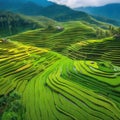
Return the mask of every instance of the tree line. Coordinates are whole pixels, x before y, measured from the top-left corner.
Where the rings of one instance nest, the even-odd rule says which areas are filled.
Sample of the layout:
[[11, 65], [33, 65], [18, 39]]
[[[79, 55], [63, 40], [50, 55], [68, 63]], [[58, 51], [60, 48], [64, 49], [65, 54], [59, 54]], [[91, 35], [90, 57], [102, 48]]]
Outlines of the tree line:
[[110, 24], [108, 30], [98, 29], [96, 31], [96, 36], [98, 39], [100, 38], [111, 37], [109, 36], [119, 37], [120, 39], [120, 27], [115, 27], [111, 25]]
[[12, 35], [26, 30], [31, 29], [35, 29], [39, 27], [41, 27], [36, 23], [34, 22], [30, 19], [28, 19], [17, 14], [16, 14], [9, 12], [0, 12], [0, 33], [1, 37], [3, 35], [7, 35], [5, 36], [10, 35]]

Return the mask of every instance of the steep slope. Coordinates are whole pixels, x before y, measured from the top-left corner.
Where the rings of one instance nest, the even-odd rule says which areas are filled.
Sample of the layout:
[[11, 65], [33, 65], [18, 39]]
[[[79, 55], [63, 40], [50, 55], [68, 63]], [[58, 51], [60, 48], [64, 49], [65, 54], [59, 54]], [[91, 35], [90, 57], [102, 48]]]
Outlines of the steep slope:
[[91, 16], [84, 12], [80, 12], [73, 10], [68, 7], [63, 5], [59, 5], [54, 3], [46, 7], [41, 6], [36, 4], [33, 2], [27, 2], [27, 3], [20, 7], [17, 11], [18, 12], [19, 12], [26, 15], [36, 16], [40, 16], [40, 15], [48, 17], [61, 22], [69, 21], [78, 20], [83, 20], [90, 23], [99, 24], [99, 21], [98, 21]]
[[16, 10], [16, 9], [20, 7], [18, 6], [22, 6], [25, 2], [25, 0], [0, 0], [0, 10]]
[[45, 27], [51, 26], [55, 26], [56, 24], [56, 26], [62, 24], [54, 20], [47, 17], [41, 16], [32, 16], [31, 18], [37, 21], [42, 23]]
[[42, 11], [43, 11], [43, 7], [31, 1], [24, 3], [23, 5], [19, 7], [16, 11], [23, 14], [28, 15], [33, 15], [34, 16], [39, 14], [40, 16]]
[[120, 46], [119, 48], [120, 43], [119, 39], [116, 39], [112, 37], [112, 38], [103, 39], [99, 40], [92, 40], [82, 41], [72, 45], [69, 47], [67, 49], [64, 54], [73, 59], [79, 60], [83, 59], [81, 60], [92, 60], [107, 61], [111, 62], [116, 65], [120, 66], [120, 59], [119, 61], [120, 55]]
[[41, 6], [33, 2], [28, 2], [23, 5], [24, 6], [19, 7], [19, 9], [17, 11], [23, 14], [28, 15], [35, 16], [35, 15], [39, 16], [40, 15], [55, 19], [55, 20], [62, 21], [67, 21], [71, 20], [82, 19], [86, 17], [86, 19], [90, 19], [90, 16], [83, 12], [78, 12], [71, 9], [63, 5], [58, 5], [54, 3], [46, 7]]
[[91, 19], [88, 17], [90, 16], [83, 12], [77, 12], [71, 9], [70, 8], [63, 5], [60, 5], [54, 4], [45, 8], [44, 9], [42, 14], [45, 16], [52, 18], [59, 21], [66, 21], [78, 19], [81, 19], [85, 17]]
[[96, 15], [95, 17], [95, 15], [93, 16], [92, 17], [99, 21], [103, 22], [117, 26], [120, 26], [120, 21], [112, 19], [105, 17]]
[[30, 1], [34, 2], [39, 5], [44, 7], [49, 6], [53, 4], [54, 4], [54, 3], [47, 0], [28, 0], [26, 1]]
[[10, 105], [5, 101], [0, 107], [0, 112], [2, 111], [2, 119], [4, 115], [8, 119], [12, 119], [14, 118], [19, 119], [22, 115], [24, 120], [81, 120], [87, 120], [85, 119], [94, 120], [119, 120], [120, 118], [120, 68], [115, 66], [111, 64], [106, 63], [107, 65], [103, 67], [103, 65], [97, 61], [94, 62], [94, 64], [91, 64], [92, 61], [81, 61], [83, 60], [78, 61], [72, 60], [51, 51], [44, 49], [38, 48], [31, 46], [27, 46], [19, 43], [13, 42], [3, 43], [0, 39], [0, 97], [1, 95], [0, 102], [4, 94], [6, 98], [11, 94], [9, 93], [15, 92], [21, 96], [22, 105], [24, 106], [26, 112], [22, 111], [16, 112], [16, 108], [20, 107], [17, 101], [13, 102], [17, 104], [11, 104], [11, 109], [6, 105]]
[[114, 4], [109, 4], [104, 6], [98, 7], [90, 7], [80, 8], [76, 8], [76, 10], [84, 11], [93, 15], [101, 16], [109, 18], [114, 19], [119, 21], [120, 19], [120, 13], [119, 15], [120, 8], [120, 4], [118, 3]]
[[0, 0], [0, 6], [1, 4], [0, 9], [1, 10], [10, 10], [15, 11], [20, 8], [22, 7], [20, 6], [24, 6], [24, 3], [25, 5], [28, 1], [28, 3], [31, 2], [32, 2], [39, 5], [40, 6], [41, 6], [45, 7], [53, 4], [53, 3], [46, 0]]
[[43, 27], [41, 23], [40, 25], [40, 23], [36, 21], [31, 19], [32, 18], [27, 17], [17, 14], [16, 14], [9, 12], [0, 12], [0, 36], [6, 36], [15, 34], [21, 32], [34, 29]]
[[[63, 5], [59, 5], [48, 1], [45, 1], [50, 4], [46, 5], [42, 5], [42, 1], [25, 0], [24, 2], [20, 3], [20, 1], [18, 1], [18, 3], [14, 1], [12, 4], [11, 0], [6, 2], [5, 2], [2, 0], [0, 0], [4, 2], [0, 4], [3, 4], [1, 9], [3, 10], [7, 10], [15, 12], [25, 14], [23, 15], [38, 16], [45, 16], [53, 19], [59, 21], [66, 21], [79, 20], [83, 20], [87, 22], [92, 23], [99, 24], [99, 21], [98, 21], [91, 16], [84, 12], [76, 11], [72, 9], [71, 9], [68, 7]], [[7, 6], [7, 7], [5, 6], [6, 4]]]
[[[48, 48], [58, 52], [62, 52], [65, 48], [71, 44], [75, 43], [82, 40], [93, 39], [97, 38], [96, 37], [96, 31], [92, 26], [84, 24], [81, 22], [78, 21], [74, 22], [68, 22], [62, 23], [58, 26], [49, 27], [44, 29], [40, 29], [32, 31], [27, 32], [13, 36], [9, 37], [11, 38], [9, 39], [16, 40], [25, 44], [26, 44], [35, 45], [33, 46]], [[61, 29], [58, 29], [58, 27], [61, 27]]]

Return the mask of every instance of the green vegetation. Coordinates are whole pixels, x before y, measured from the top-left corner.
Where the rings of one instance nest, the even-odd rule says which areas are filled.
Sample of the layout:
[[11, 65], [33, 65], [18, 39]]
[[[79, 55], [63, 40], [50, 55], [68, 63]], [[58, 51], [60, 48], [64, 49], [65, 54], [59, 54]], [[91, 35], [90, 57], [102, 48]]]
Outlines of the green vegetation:
[[[64, 14], [58, 15], [59, 11], [55, 11], [52, 17], [61, 18], [60, 21], [66, 21], [68, 22], [57, 22], [49, 18], [38, 16], [25, 16], [12, 13], [9, 12], [0, 14], [3, 17], [0, 17], [0, 35], [2, 36], [0, 39], [0, 120], [120, 120], [120, 60], [119, 62], [120, 54], [120, 39], [120, 28], [97, 21], [87, 14], [83, 13], [80, 22], [78, 18], [80, 14], [79, 12], [75, 14], [73, 13], [64, 15], [65, 13], [71, 11], [71, 9], [65, 7], [66, 10]], [[67, 21], [71, 14], [76, 21]], [[58, 10], [62, 9], [65, 6], [59, 6]], [[51, 10], [51, 7], [48, 6], [47, 10]], [[55, 8], [55, 5], [51, 6]], [[83, 15], [87, 15], [86, 17]]]
[[[14, 91], [21, 95], [22, 106], [24, 106], [26, 111], [24, 116], [24, 120], [59, 120], [57, 119], [64, 120], [87, 120], [85, 119], [93, 120], [91, 119], [98, 120], [102, 119], [105, 120], [120, 120], [120, 101], [119, 97], [120, 93], [120, 85], [119, 87], [120, 79], [120, 67], [115, 66], [108, 62], [104, 62], [84, 60], [72, 60], [68, 58], [57, 53], [36, 47], [28, 45], [24, 45], [17, 42], [10, 42], [6, 43], [0, 42], [0, 76], [1, 74], [0, 81], [0, 95], [4, 95], [8, 94], [12, 91]], [[12, 120], [12, 118], [8, 119], [11, 115], [15, 120], [19, 120], [18, 115], [19, 117], [19, 111], [13, 112], [4, 112], [2, 116], [2, 120], [7, 119]], [[10, 111], [11, 107], [6, 110]], [[94, 41], [88, 41], [92, 43]]]
[[73, 59], [81, 60], [82, 59], [93, 60], [106, 61], [110, 61], [116, 65], [120, 66], [120, 62], [119, 60], [120, 54], [119, 56], [120, 49], [119, 45], [120, 43], [119, 39], [116, 39], [112, 37], [110, 38], [98, 40], [92, 40], [82, 41], [72, 45], [66, 49], [64, 54], [69, 55], [67, 56]]
[[5, 36], [13, 35], [14, 34], [28, 30], [36, 29], [37, 28], [41, 27], [43, 26], [33, 20], [25, 17], [21, 15], [16, 14], [9, 12], [0, 12], [0, 37]]
[[120, 9], [120, 4], [118, 3], [110, 3], [112, 4], [108, 4], [103, 6], [94, 7], [90, 7], [76, 8], [76, 10], [78, 10], [83, 11], [95, 16], [101, 17], [101, 16], [106, 18], [107, 19], [108, 18], [113, 20], [117, 20], [115, 21], [120, 23], [120, 19], [119, 12], [118, 12]]
[[[60, 22], [77, 21], [83, 21], [87, 22], [91, 24], [96, 24], [98, 26], [108, 23], [111, 24], [118, 25], [119, 23], [119, 22], [106, 18], [107, 19], [103, 18], [99, 19], [86, 13], [81, 11], [77, 11], [70, 8], [66, 6], [58, 4], [56, 4], [52, 2], [45, 0], [41, 0], [37, 3], [39, 3], [38, 5], [35, 1], [31, 0], [33, 1], [26, 0], [28, 1], [24, 0], [19, 0], [15, 1], [11, 0], [7, 1], [7, 2], [3, 0], [0, 1], [2, 5], [0, 9], [1, 10], [14, 12], [23, 14], [28, 16], [28, 15], [32, 17], [35, 16], [33, 17], [38, 17], [43, 16], [54, 19], [55, 20]], [[44, 1], [46, 5], [43, 5]], [[118, 11], [117, 13], [119, 14]], [[104, 22], [105, 22], [107, 23], [103, 23]]]
[[24, 119], [24, 113], [25, 111], [23, 107], [20, 99], [22, 98], [16, 93], [14, 91], [13, 93], [9, 93], [7, 96], [7, 94], [5, 95], [1, 98], [0, 99], [0, 112], [1, 116], [0, 114], [0, 120], [20, 120]]
[[42, 29], [38, 29], [33, 31], [29, 31], [9, 37], [10, 39], [21, 42], [25, 44], [33, 45], [37, 47], [42, 47], [51, 49], [58, 52], [62, 52], [66, 47], [77, 42], [90, 39], [95, 39], [97, 35], [96, 34], [96, 26], [90, 25], [89, 24], [78, 21], [70, 21], [72, 22], [67, 22], [59, 24], [57, 25], [64, 29], [60, 30], [59, 30], [56, 25], [50, 26], [48, 28]]

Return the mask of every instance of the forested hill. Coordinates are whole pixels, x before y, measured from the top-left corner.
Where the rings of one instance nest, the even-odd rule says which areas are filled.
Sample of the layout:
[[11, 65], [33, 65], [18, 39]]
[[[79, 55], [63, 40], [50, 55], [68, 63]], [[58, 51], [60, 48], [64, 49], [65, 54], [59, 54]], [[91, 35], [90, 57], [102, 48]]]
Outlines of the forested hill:
[[21, 15], [9, 12], [4, 12], [0, 11], [0, 36], [4, 36], [11, 35], [21, 32], [28, 30], [36, 29], [37, 28], [42, 27], [42, 25], [41, 25], [37, 22], [31, 19]]

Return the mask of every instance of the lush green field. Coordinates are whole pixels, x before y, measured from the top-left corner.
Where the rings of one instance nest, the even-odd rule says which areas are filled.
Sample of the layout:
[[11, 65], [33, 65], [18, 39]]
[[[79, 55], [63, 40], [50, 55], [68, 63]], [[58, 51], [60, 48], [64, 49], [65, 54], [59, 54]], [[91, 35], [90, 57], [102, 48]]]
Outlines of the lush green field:
[[[0, 44], [0, 95], [9, 95], [10, 92], [17, 92], [21, 97], [22, 104], [25, 108], [24, 116], [24, 120], [85, 120], [119, 120], [120, 118], [120, 67], [114, 65], [109, 62], [102, 62], [95, 60], [96, 61], [90, 60], [73, 60], [67, 57], [51, 51], [50, 50], [32, 46], [33, 45], [25, 45], [21, 43], [8, 41], [7, 44], [1, 41]], [[101, 40], [97, 41], [89, 40], [88, 43], [103, 43], [108, 40]], [[84, 42], [80, 43], [79, 45], [84, 46]], [[8, 117], [10, 110], [6, 114]], [[27, 34], [32, 33], [31, 31]], [[37, 30], [36, 32], [36, 33], [40, 30]], [[23, 38], [20, 39], [23, 40]]]
[[[119, 57], [120, 49], [119, 47], [120, 41], [112, 37], [100, 39], [96, 39], [96, 26], [88, 25], [79, 21], [75, 22], [59, 23], [62, 28], [62, 30], [57, 29], [57, 27], [50, 26], [47, 28], [43, 28], [25, 32], [9, 37], [12, 40], [4, 40], [0, 39], [0, 120], [65, 120], [120, 120], [120, 64]], [[19, 99], [12, 95], [15, 93], [19, 96]]]
[[63, 28], [63, 30], [60, 30], [56, 28], [56, 26], [44, 29], [39, 29], [32, 31], [28, 31], [20, 34], [14, 35], [16, 36], [11, 36], [10, 39], [21, 42], [28, 45], [33, 45], [37, 47], [49, 48], [50, 49], [54, 51], [61, 52], [68, 46], [77, 42], [89, 39], [95, 39], [96, 37], [96, 29], [95, 31], [94, 27], [81, 23], [83, 22], [78, 21], [76, 22], [69, 22], [61, 23], [59, 26]]
[[[93, 16], [83, 12], [78, 11], [61, 4], [62, 0], [56, 0], [58, 4], [53, 0], [0, 0], [0, 120], [120, 120], [120, 32], [119, 21], [114, 20], [100, 16]], [[77, 1], [73, 0], [73, 4], [65, 2], [73, 6], [78, 2]], [[119, 9], [115, 13], [119, 14]], [[100, 4], [92, 1], [94, 4]], [[77, 6], [81, 3], [79, 2]], [[83, 5], [84, 7], [85, 1]], [[85, 5], [89, 4], [90, 2]]]
[[80, 60], [82, 59], [83, 61], [84, 59], [91, 60], [108, 61], [111, 62], [116, 65], [120, 66], [120, 59], [119, 61], [120, 55], [120, 49], [119, 44], [120, 46], [120, 40], [118, 39], [116, 39], [112, 37], [111, 38], [107, 38], [98, 40], [89, 40], [78, 42], [67, 47], [67, 48], [64, 52], [64, 54], [69, 55], [67, 56], [73, 59]]

